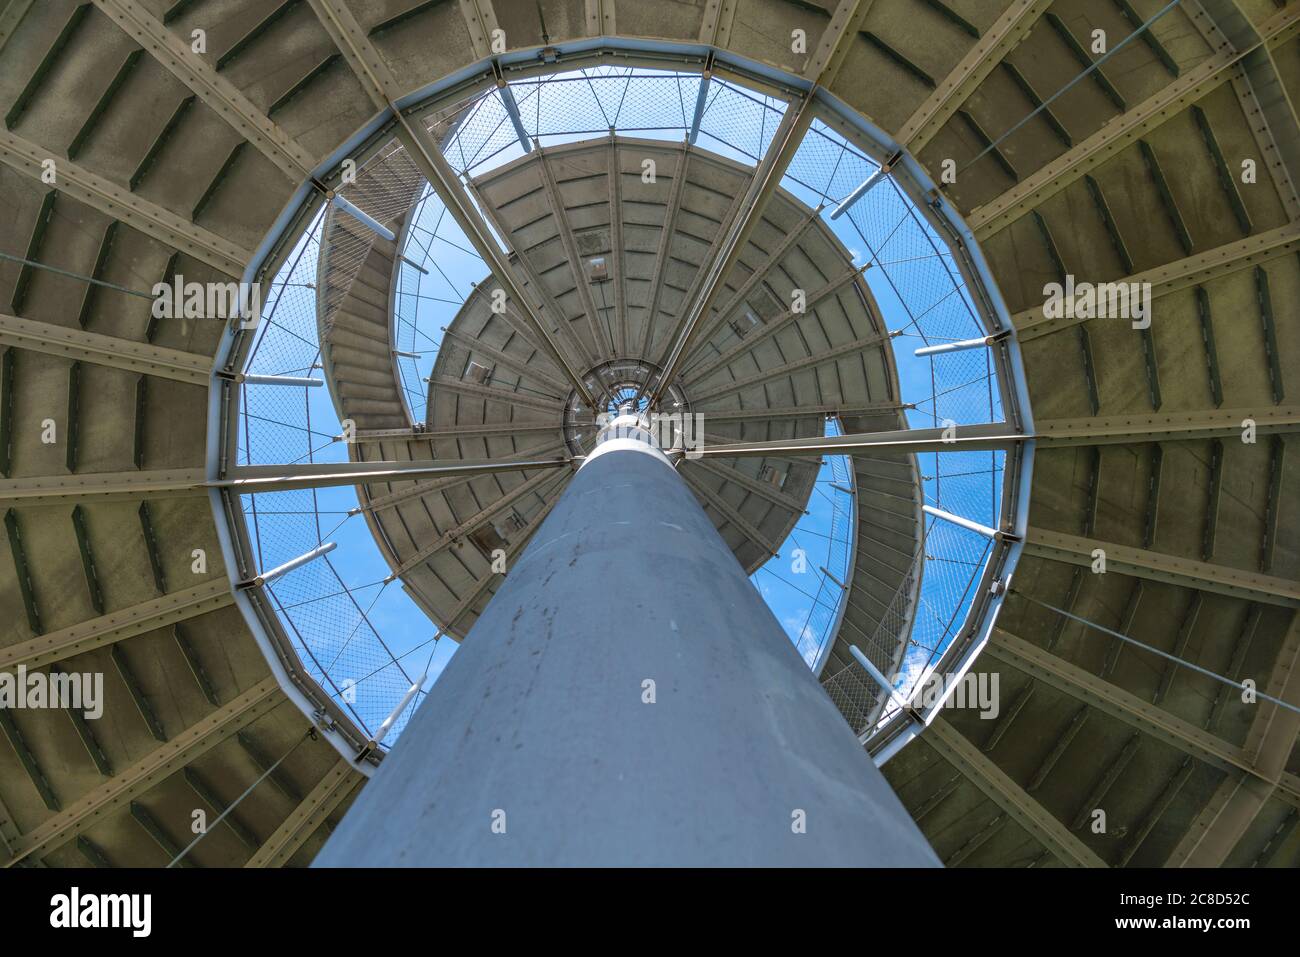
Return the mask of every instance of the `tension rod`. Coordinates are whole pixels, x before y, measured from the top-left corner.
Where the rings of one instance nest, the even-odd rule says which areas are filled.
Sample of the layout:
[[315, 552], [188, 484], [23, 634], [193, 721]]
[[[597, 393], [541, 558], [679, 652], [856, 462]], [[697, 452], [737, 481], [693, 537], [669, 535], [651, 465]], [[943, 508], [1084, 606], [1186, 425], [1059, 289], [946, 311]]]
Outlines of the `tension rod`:
[[316, 732], [314, 727], [308, 730], [284, 755], [262, 773], [248, 788], [226, 807], [212, 824], [200, 833], [165, 866], [171, 868], [186, 857], [190, 851], [234, 810], [260, 783], [268, 777], [306, 740], [315, 737]]
[[1255, 689], [1249, 688], [1244, 684], [1197, 665], [1177, 656], [1159, 649], [1030, 596], [1018, 590], [1012, 589], [1014, 594], [1086, 626], [1150, 652], [1220, 682], [1243, 691], [1249, 691], [1257, 697], [1268, 701], [1296, 713], [1300, 713], [1300, 707]]
[[996, 149], [1000, 144], [1080, 82], [1095, 71], [1133, 40], [1145, 33], [1155, 22], [1180, 3], [1182, 0], [1171, 0], [1167, 4], [1087, 68], [1071, 80], [1066, 85], [1046, 99], [1027, 115], [994, 140], [972, 159], [963, 165], [958, 172], [964, 171], [986, 155]]

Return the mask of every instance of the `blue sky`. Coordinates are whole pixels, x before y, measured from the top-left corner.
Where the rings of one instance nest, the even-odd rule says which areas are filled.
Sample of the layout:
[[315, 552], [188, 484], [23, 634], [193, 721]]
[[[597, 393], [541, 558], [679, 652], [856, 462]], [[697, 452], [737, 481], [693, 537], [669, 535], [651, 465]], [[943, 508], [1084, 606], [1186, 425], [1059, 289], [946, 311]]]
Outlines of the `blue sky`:
[[[263, 569], [296, 556], [323, 540], [336, 542], [336, 551], [277, 582], [272, 589], [283, 619], [312, 672], [373, 729], [429, 665], [429, 687], [455, 651], [453, 640], [436, 641], [436, 630], [390, 575], [362, 517], [348, 514], [358, 503], [351, 487], [259, 496], [243, 500]], [[859, 265], [872, 262], [866, 278], [890, 329], [904, 332], [893, 341], [903, 400], [919, 406], [908, 417], [915, 426], [1001, 419], [984, 350], [926, 359], [912, 355], [919, 345], [982, 335], [949, 254], [894, 183], [885, 180], [841, 219], [828, 222]], [[552, 81], [513, 85], [525, 126], [546, 145], [606, 134], [610, 124], [629, 135], [680, 141], [690, 122], [700, 77], [605, 68]], [[826, 459], [808, 508], [780, 552], [751, 578], [809, 663], [829, 636], [842, 590], [818, 569], [825, 567], [843, 581], [849, 531], [848, 496], [832, 487], [850, 479], [845, 460]], [[433, 196], [429, 197], [412, 230], [407, 255], [429, 271], [403, 267], [398, 306], [398, 349], [420, 353], [420, 358], [398, 360], [413, 417], [423, 419], [425, 385], [441, 336], [474, 282], [488, 271]], [[255, 462], [344, 461], [345, 449], [331, 438], [341, 430], [326, 389], [248, 386], [240, 453]], [[319, 376], [314, 288], [318, 244], [305, 236], [268, 297], [251, 372]], [[929, 532], [927, 571], [906, 670], [914, 676], [960, 625], [986, 542], [945, 523]], [[785, 104], [715, 80], [711, 88], [697, 146], [752, 164], [771, 139]], [[792, 162], [783, 185], [810, 206], [826, 205], [825, 212], [877, 167], [817, 120]], [[920, 456], [927, 501], [979, 521], [993, 522], [1000, 490], [1000, 453], [947, 453]], [[465, 114], [459, 136], [446, 151], [453, 164], [475, 175], [523, 152], [495, 92]], [[795, 549], [806, 555], [807, 572], [795, 572]]]

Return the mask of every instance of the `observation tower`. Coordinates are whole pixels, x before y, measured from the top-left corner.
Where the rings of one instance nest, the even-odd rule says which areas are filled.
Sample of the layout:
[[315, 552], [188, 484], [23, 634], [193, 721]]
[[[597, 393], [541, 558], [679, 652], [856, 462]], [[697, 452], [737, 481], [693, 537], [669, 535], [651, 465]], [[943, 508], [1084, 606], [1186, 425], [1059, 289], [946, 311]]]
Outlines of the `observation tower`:
[[13, 867], [405, 865], [1295, 866], [1300, 860], [1300, 544], [1296, 532], [1300, 256], [1300, 4], [1255, 0], [435, 0], [0, 0], [0, 502], [7, 540], [0, 571], [0, 862]]

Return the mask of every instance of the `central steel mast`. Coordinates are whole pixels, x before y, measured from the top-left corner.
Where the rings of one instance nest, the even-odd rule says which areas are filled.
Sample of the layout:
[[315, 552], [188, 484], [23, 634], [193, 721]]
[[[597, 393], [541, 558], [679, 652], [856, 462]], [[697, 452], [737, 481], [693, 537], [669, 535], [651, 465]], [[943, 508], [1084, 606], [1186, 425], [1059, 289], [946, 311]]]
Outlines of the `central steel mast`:
[[624, 414], [602, 430], [599, 440], [385, 760], [315, 861], [317, 866], [651, 865], [658, 866], [748, 865], [935, 866], [939, 860], [822, 689], [642, 419]]

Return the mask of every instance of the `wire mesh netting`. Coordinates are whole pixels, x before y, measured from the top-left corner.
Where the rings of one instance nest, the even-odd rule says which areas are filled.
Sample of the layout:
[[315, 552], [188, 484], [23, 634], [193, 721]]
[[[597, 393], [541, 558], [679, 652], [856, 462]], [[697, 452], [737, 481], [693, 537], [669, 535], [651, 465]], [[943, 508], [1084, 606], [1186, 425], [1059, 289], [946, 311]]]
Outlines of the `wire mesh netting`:
[[[796, 523], [788, 537], [790, 557], [785, 559], [786, 548], [754, 572], [751, 579], [775, 612], [808, 667], [815, 668], [834, 639], [840, 621], [852, 558], [856, 505], [852, 465], [846, 456], [826, 456], [817, 476], [809, 509]], [[837, 419], [827, 421], [826, 435], [843, 434]], [[812, 574], [791, 574], [801, 567]], [[791, 579], [812, 580], [806, 586]]]
[[[833, 219], [831, 213], [880, 170], [880, 166], [820, 120], [815, 119], [789, 165], [783, 185], [810, 205], [824, 207], [823, 217], [853, 255], [855, 264], [870, 266], [865, 276], [896, 337], [892, 340], [903, 400], [912, 406], [907, 417], [914, 427], [946, 427], [1003, 421], [1004, 416], [994, 364], [987, 348], [917, 356], [916, 348], [983, 338], [987, 334], [949, 247], [892, 176], [880, 177], [866, 194]], [[911, 699], [962, 629], [992, 550], [992, 539], [927, 514], [923, 543], [870, 640], [860, 648], [904, 699]], [[1004, 452], [927, 452], [918, 455], [924, 503], [994, 528], [999, 526]], [[856, 732], [864, 735], [897, 710], [879, 684], [856, 663], [823, 678], [823, 685]], [[896, 654], [900, 641], [907, 643], [901, 658]]]
[[[308, 675], [347, 709], [364, 732], [374, 732], [445, 647], [424, 615], [401, 590], [356, 510], [356, 494], [348, 487], [245, 496], [243, 503], [259, 568], [270, 569], [333, 541], [338, 547], [266, 585], [277, 615]], [[544, 146], [614, 133], [677, 142], [695, 137], [699, 147], [754, 167], [770, 149], [789, 102], [714, 76], [703, 91], [699, 74], [603, 66], [510, 82], [425, 118], [449, 162], [465, 181], [521, 156], [536, 142]], [[1003, 418], [995, 372], [987, 348], [918, 358], [914, 349], [986, 335], [950, 249], [893, 178], [886, 177], [843, 216], [828, 223], [859, 265], [871, 264], [867, 279], [891, 329], [902, 394], [913, 427], [994, 422]], [[368, 215], [403, 232], [393, 300], [392, 349], [411, 422], [426, 420], [427, 380], [444, 340], [442, 333], [489, 270], [401, 147], [390, 147], [366, 161], [347, 195]], [[863, 650], [905, 697], [913, 692], [961, 630], [991, 550], [989, 538], [927, 515], [922, 548]], [[375, 236], [359, 219], [336, 212], [317, 218], [274, 281], [246, 370], [261, 375], [311, 375], [322, 366], [316, 309], [326, 322], [366, 260]], [[808, 514], [797, 523], [788, 541], [817, 574], [795, 585], [775, 558], [752, 575], [808, 666], [818, 668], [839, 628], [857, 534], [853, 466], [844, 456], [825, 457]], [[244, 383], [239, 424], [239, 461], [252, 464], [346, 461], [340, 422], [326, 389]], [[878, 169], [878, 164], [817, 119], [793, 155], [782, 186], [825, 216]], [[998, 525], [1003, 452], [942, 453], [918, 455], [924, 502], [983, 524]], [[880, 686], [853, 665], [822, 680], [825, 688], [859, 734], [893, 713]], [[385, 743], [391, 745], [424, 696], [422, 691], [399, 715]], [[327, 277], [316, 275], [325, 228]]]
[[[270, 571], [329, 542], [345, 543], [339, 537], [346, 525], [361, 526], [345, 540], [350, 547], [321, 556], [268, 582], [265, 587], [284, 631], [307, 674], [335, 699], [367, 734], [379, 727], [419, 674], [418, 665], [406, 668], [401, 651], [386, 642], [370, 615], [375, 598], [388, 587], [374, 560], [361, 560], [366, 551], [377, 548], [351, 510], [357, 503], [351, 488], [289, 491], [242, 496], [241, 503], [258, 567]], [[342, 429], [325, 388], [244, 382], [241, 388], [239, 463], [253, 465], [346, 461], [345, 447], [337, 439]], [[321, 234], [327, 215], [318, 216], [273, 282], [245, 371], [251, 374], [308, 376], [320, 369], [316, 287]], [[407, 707], [390, 734], [398, 733], [418, 703], [418, 698]]]

